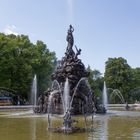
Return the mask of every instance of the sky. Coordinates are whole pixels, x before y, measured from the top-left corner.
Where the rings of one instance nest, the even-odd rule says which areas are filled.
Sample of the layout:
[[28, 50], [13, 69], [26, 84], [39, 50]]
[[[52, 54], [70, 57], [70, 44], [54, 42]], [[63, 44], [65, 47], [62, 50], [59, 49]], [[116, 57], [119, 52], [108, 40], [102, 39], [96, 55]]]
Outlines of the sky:
[[66, 39], [67, 31], [70, 24], [72, 24], [74, 28], [74, 42], [77, 47], [82, 49], [81, 55], [79, 57], [85, 65], [87, 67], [89, 64], [92, 69], [97, 69], [103, 74], [105, 70], [105, 62], [110, 58], [118, 57], [122, 57], [126, 59], [128, 64], [133, 68], [140, 67], [140, 0], [0, 0], [0, 31], [6, 34], [10, 34], [12, 33], [16, 35], [24, 34], [29, 36], [30, 40], [35, 43], [38, 40], [42, 40], [47, 46], [50, 50], [56, 52], [56, 58], [61, 59], [64, 55], [67, 44]]

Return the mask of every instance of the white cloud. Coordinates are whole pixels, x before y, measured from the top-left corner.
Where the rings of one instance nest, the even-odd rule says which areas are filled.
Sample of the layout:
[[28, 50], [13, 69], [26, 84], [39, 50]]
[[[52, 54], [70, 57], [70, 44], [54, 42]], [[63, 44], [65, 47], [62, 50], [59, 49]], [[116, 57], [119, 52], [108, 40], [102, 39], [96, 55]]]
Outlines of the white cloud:
[[16, 28], [17, 29], [15, 25], [10, 25], [9, 27], [9, 25], [5, 27], [4, 32], [6, 35], [12, 34], [17, 35], [19, 34], [16, 32]]

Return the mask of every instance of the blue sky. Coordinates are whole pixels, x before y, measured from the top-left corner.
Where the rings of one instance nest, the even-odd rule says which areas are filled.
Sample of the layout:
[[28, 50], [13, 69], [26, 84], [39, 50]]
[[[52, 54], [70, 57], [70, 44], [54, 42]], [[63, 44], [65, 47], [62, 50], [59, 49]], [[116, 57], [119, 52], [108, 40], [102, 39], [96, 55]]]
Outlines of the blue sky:
[[134, 68], [136, 67], [140, 67], [140, 0], [11, 0], [0, 0], [0, 32], [19, 34], [24, 34], [28, 35], [32, 42], [36, 42], [36, 40], [41, 40], [46, 43], [49, 49], [56, 52], [56, 56], [60, 59], [64, 54], [67, 44], [66, 39], [67, 30], [70, 23], [75, 27], [74, 35], [75, 39], [75, 44], [77, 47], [82, 49], [82, 53], [80, 57], [86, 66], [89, 64], [92, 69], [99, 69], [103, 74], [105, 67], [105, 63], [108, 59], [108, 57], [121, 57], [125, 58], [130, 66]]

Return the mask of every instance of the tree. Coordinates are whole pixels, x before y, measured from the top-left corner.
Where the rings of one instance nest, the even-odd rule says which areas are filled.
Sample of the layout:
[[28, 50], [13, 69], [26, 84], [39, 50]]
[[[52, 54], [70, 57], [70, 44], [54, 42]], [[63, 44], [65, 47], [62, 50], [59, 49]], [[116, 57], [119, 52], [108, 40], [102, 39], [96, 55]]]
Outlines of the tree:
[[0, 34], [0, 43], [1, 41], [0, 48], [1, 55], [0, 60], [0, 66], [1, 64], [0, 71], [0, 86], [2, 87], [6, 87], [15, 90], [21, 94], [22, 95], [26, 93], [29, 89], [28, 85], [30, 84], [31, 76], [32, 68], [30, 64], [30, 61], [31, 55], [27, 55], [30, 57], [23, 57], [24, 55], [28, 56], [26, 55], [30, 52], [29, 51], [25, 51], [31, 44], [27, 36], [20, 35], [22, 36], [8, 35]]
[[38, 92], [41, 93], [45, 90], [46, 90], [49, 85], [50, 85], [51, 79], [51, 75], [54, 69], [55, 65], [55, 54], [54, 52], [50, 52], [46, 45], [47, 44], [45, 44], [41, 41], [37, 41], [36, 45], [35, 46], [35, 56], [33, 64], [33, 68], [34, 72], [33, 73], [37, 74], [38, 86]]
[[87, 69], [87, 70], [89, 73], [89, 75], [88, 80], [91, 88], [95, 95], [96, 96], [101, 96], [101, 95], [103, 88], [103, 80], [104, 82], [102, 75], [101, 77], [102, 73], [101, 75], [100, 71], [96, 70], [92, 70], [89, 65]]
[[140, 87], [140, 68], [136, 68], [134, 69], [135, 68], [131, 69], [132, 73], [133, 81], [133, 88], [135, 88]]
[[53, 70], [54, 64], [52, 63], [56, 60], [54, 52], [50, 52], [46, 45], [41, 41], [37, 41], [37, 43], [35, 44], [31, 43], [28, 37], [29, 36], [21, 35], [16, 36], [14, 35], [7, 35], [0, 33], [0, 87], [10, 88], [11, 89], [17, 91], [18, 94], [22, 96], [27, 97], [30, 91], [32, 81], [34, 74], [37, 74], [38, 78], [38, 82], [39, 90], [41, 92], [46, 89], [49, 83], [49, 79], [51, 74]]
[[131, 89], [129, 93], [129, 94], [133, 102], [137, 101], [135, 100], [140, 101], [140, 68], [137, 68], [133, 69], [135, 68], [131, 69], [132, 73], [132, 80]]
[[130, 88], [131, 90], [132, 76], [131, 68], [127, 63], [127, 62], [124, 58], [120, 57], [118, 58], [109, 58], [107, 62], [106, 61], [105, 74], [105, 80], [107, 84], [107, 87], [114, 89], [116, 89], [120, 90], [120, 91], [124, 97], [126, 101], [129, 101], [130, 98], [128, 92], [129, 94]]

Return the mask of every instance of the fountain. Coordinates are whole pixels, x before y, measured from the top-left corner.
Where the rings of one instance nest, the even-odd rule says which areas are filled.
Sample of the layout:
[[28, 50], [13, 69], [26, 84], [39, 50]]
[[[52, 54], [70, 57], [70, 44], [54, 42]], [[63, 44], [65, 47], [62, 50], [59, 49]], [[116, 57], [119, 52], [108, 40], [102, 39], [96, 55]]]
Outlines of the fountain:
[[[87, 81], [88, 73], [80, 59], [78, 59], [78, 56], [82, 51], [76, 47], [76, 51], [75, 53], [72, 47], [74, 42], [72, 34], [74, 30], [70, 25], [67, 38], [68, 44], [65, 55], [62, 59], [60, 64], [52, 75], [52, 86], [46, 91], [39, 96], [37, 100], [33, 97], [32, 97], [35, 108], [34, 110], [35, 114], [28, 108], [22, 111], [20, 105], [20, 110], [13, 108], [5, 111], [3, 107], [0, 111], [0, 125], [1, 139], [8, 140], [16, 140], [20, 139], [22, 133], [22, 139], [36, 139], [40, 140], [45, 139], [51, 140], [70, 139], [74, 138], [75, 139], [85, 140], [86, 139], [105, 139], [103, 140], [112, 139], [139, 139], [140, 135], [140, 128], [139, 130], [140, 122], [140, 112], [133, 111], [108, 110], [108, 115], [103, 115], [97, 114], [94, 116], [94, 112], [101, 112], [105, 111], [103, 107], [106, 107], [107, 102], [103, 103], [102, 107], [98, 104], [98, 100], [94, 96]], [[37, 92], [36, 93], [37, 87], [36, 82], [37, 80], [35, 75], [33, 85], [36, 85], [33, 89], [33, 96], [36, 96]], [[117, 96], [121, 98], [122, 102], [124, 102], [124, 100], [120, 93], [116, 90], [112, 90], [114, 96]], [[69, 133], [76, 133], [78, 134], [71, 135], [56, 134], [51, 132], [71, 134]], [[106, 93], [106, 86], [104, 83], [104, 90]], [[79, 134], [81, 132], [86, 132], [86, 133]], [[46, 131], [47, 126], [49, 131]], [[95, 118], [93, 122], [93, 117]], [[45, 118], [48, 117], [48, 120]]]
[[106, 84], [104, 80], [104, 82], [102, 94], [102, 102], [99, 97], [95, 97], [94, 102], [95, 102], [96, 112], [96, 113], [101, 114], [105, 114], [108, 108], [107, 109], [108, 103], [108, 98]]
[[39, 96], [38, 100], [38, 104], [34, 112], [37, 113], [48, 113], [49, 131], [51, 128], [51, 115], [54, 114], [63, 114], [63, 123], [62, 127], [54, 131], [60, 131], [69, 133], [70, 132], [81, 131], [81, 129], [72, 126], [73, 122], [74, 123], [78, 121], [72, 119], [71, 115], [85, 114], [84, 115], [85, 119], [86, 122], [86, 116], [90, 114], [93, 116], [95, 111], [95, 108], [93, 99], [94, 96], [92, 92], [88, 83], [87, 78], [89, 74], [86, 69], [84, 65], [80, 59], [78, 57], [81, 53], [81, 49], [78, 49], [75, 45], [76, 53], [73, 49], [74, 41], [73, 35], [74, 29], [70, 24], [68, 31], [66, 41], [67, 39], [68, 44], [66, 50], [65, 55], [60, 62], [55, 71], [52, 75], [52, 79], [53, 83], [52, 82], [52, 87], [45, 91], [43, 95]]
[[112, 91], [110, 95], [111, 100], [114, 96], [115, 99], [116, 95], [120, 100], [122, 104], [125, 104], [125, 100], [123, 96], [120, 91], [121, 90], [109, 88], [107, 89]]

